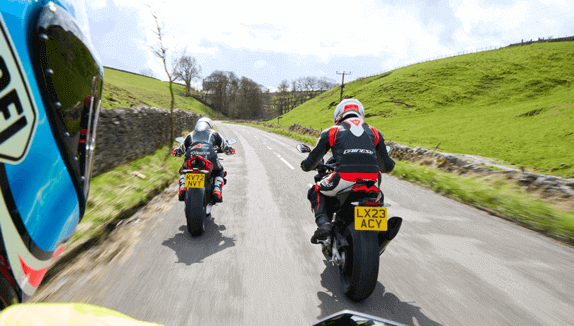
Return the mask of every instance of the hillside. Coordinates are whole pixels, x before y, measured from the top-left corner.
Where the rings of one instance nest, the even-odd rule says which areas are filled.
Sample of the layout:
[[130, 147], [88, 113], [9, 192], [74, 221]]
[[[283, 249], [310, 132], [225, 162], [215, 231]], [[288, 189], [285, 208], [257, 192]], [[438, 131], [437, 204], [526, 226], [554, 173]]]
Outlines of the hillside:
[[[380, 75], [351, 82], [345, 85], [345, 97], [357, 98], [364, 104], [368, 123], [380, 129], [386, 139], [407, 145], [433, 148], [440, 142], [440, 150], [446, 152], [471, 154], [499, 159], [503, 163], [524, 167], [528, 170], [565, 176], [574, 177], [574, 42], [555, 42], [511, 47], [490, 51], [470, 54], [413, 65]], [[337, 87], [299, 106], [282, 117], [279, 123], [283, 126], [295, 124], [321, 129], [331, 126], [333, 111], [339, 100], [341, 90]]]
[[[162, 108], [170, 110], [170, 102], [169, 83], [154, 79], [124, 72], [113, 69], [104, 68], [104, 87], [102, 99], [102, 108], [106, 109], [110, 109], [118, 107], [130, 107], [138, 105], [144, 105]], [[178, 94], [185, 93], [185, 88], [183, 85], [173, 84], [175, 99], [175, 108], [179, 109], [203, 114], [209, 117], [217, 117], [217, 113], [213, 111], [208, 107], [191, 97], [183, 97]]]

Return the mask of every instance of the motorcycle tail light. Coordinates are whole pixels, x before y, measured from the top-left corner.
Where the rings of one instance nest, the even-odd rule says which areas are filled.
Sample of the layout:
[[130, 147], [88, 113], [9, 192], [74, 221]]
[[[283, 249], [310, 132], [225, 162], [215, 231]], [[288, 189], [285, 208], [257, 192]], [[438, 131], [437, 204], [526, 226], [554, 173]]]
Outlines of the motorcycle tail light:
[[373, 192], [379, 192], [379, 190], [376, 186], [372, 186], [368, 187], [367, 185], [363, 184], [355, 184], [352, 188], [351, 190], [355, 192], [368, 192], [366, 193]]
[[202, 168], [202, 170], [207, 170], [210, 174], [213, 170], [214, 164], [210, 161], [200, 156], [194, 156], [187, 161], [187, 165], [189, 169], [191, 169], [196, 166], [199, 168]]

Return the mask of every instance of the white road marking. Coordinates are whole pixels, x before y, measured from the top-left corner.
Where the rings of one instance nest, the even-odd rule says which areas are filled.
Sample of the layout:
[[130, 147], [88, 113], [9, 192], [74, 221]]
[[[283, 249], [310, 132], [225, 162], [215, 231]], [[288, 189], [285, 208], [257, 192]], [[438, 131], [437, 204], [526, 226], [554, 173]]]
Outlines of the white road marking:
[[294, 169], [294, 167], [290, 164], [283, 158], [277, 153], [274, 152], [275, 155], [283, 161], [286, 165], [292, 169]]
[[284, 159], [280, 157], [280, 158], [286, 165], [292, 169], [293, 169], [295, 168], [291, 165]]
[[301, 156], [306, 156], [306, 154], [301, 153], [292, 146], [286, 144], [281, 141], [270, 136], [265, 133], [263, 133], [264, 136], [270, 140], [289, 149], [289, 150], [294, 152]]

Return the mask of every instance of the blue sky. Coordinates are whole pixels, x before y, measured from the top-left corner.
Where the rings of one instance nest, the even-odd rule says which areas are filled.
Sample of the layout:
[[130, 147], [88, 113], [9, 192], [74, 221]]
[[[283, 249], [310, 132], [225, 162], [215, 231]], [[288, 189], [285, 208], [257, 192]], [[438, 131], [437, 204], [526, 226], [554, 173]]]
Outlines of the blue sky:
[[[167, 45], [172, 56], [185, 51], [196, 59], [202, 67], [202, 78], [217, 70], [232, 71], [273, 89], [284, 79], [290, 80], [307, 76], [327, 77], [340, 82], [340, 76], [335, 71], [352, 71], [351, 76], [345, 76], [345, 82], [416, 62], [464, 51], [489, 47], [498, 47], [526, 40], [553, 37], [574, 36], [574, 0], [540, 0], [524, 1], [502, 0], [417, 0], [319, 1], [315, 0], [267, 1], [186, 1], [177, 0], [150, 1], [165, 26]], [[161, 64], [148, 49], [157, 41], [152, 31], [155, 25], [149, 9], [139, 0], [89, 0], [86, 4], [92, 41], [104, 65], [134, 72], [147, 68], [152, 69], [160, 79], [167, 80]]]

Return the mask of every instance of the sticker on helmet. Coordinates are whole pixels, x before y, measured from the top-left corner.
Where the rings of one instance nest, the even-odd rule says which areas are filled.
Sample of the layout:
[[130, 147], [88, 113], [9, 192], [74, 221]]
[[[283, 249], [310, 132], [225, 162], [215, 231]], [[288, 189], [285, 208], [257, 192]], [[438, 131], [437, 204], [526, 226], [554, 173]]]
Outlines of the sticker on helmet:
[[25, 156], [33, 134], [37, 115], [37, 109], [30, 95], [29, 87], [26, 79], [22, 72], [20, 62], [1, 15], [0, 16], [0, 132], [0, 162], [15, 164], [21, 161]]
[[344, 106], [344, 111], [342, 112], [345, 112], [349, 110], [354, 110], [359, 111], [359, 109], [358, 105], [354, 104], [348, 104]]

